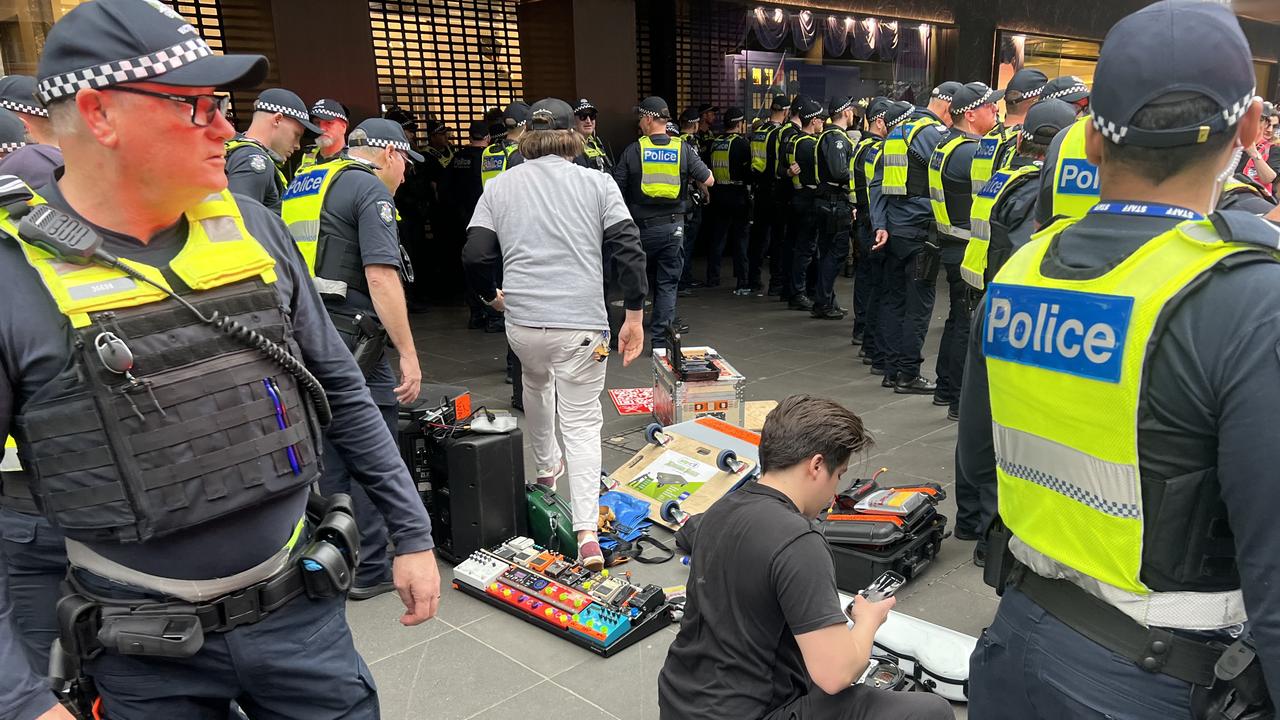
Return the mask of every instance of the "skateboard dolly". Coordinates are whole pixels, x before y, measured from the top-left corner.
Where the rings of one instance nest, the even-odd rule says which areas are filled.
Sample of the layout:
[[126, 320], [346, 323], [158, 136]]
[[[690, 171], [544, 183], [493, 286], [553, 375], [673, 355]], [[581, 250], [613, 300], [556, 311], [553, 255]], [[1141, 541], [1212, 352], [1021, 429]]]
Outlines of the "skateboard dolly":
[[668, 500], [661, 506], [660, 515], [666, 522], [679, 526], [683, 526], [692, 516], [681, 508], [679, 504], [676, 500]]

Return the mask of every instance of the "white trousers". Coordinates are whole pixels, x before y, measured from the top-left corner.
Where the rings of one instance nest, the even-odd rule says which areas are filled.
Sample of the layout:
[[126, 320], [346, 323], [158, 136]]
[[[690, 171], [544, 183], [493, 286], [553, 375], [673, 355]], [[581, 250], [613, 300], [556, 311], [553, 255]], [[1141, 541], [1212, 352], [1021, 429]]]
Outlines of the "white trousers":
[[[606, 362], [596, 360], [595, 349], [606, 339], [600, 330], [576, 330], [522, 327], [507, 321], [506, 332], [509, 344], [522, 363], [523, 398], [526, 420], [526, 430], [531, 442], [539, 476], [551, 476], [564, 458], [569, 487], [574, 531], [595, 530], [598, 522], [601, 455], [602, 410], [599, 398], [605, 382]], [[563, 455], [555, 434], [557, 419], [564, 446]]]

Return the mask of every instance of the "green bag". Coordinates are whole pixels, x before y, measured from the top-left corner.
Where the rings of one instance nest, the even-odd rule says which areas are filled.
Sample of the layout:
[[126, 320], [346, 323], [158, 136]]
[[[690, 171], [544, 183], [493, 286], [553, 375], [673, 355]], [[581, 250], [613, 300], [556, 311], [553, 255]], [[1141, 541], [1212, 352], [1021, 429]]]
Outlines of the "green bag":
[[528, 525], [530, 534], [536, 543], [552, 551], [557, 552], [571, 559], [576, 559], [578, 554], [576, 535], [572, 528], [572, 515], [567, 501], [552, 490], [540, 485], [532, 484], [527, 486]]

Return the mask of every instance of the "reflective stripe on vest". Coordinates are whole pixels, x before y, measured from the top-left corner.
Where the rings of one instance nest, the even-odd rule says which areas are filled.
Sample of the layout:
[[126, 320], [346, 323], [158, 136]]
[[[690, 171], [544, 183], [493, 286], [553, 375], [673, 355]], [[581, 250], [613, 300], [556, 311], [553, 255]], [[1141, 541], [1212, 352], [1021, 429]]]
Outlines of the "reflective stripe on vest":
[[867, 186], [868, 206], [869, 204], [869, 187], [874, 178], [876, 168], [882, 155], [883, 139], [873, 137], [871, 146], [867, 149], [864, 161], [864, 173], [867, 182]]
[[495, 143], [486, 147], [482, 153], [481, 160], [481, 173], [482, 187], [507, 169], [507, 163], [510, 156], [517, 148], [516, 143], [504, 140], [500, 143]]
[[850, 152], [849, 169], [850, 175], [845, 187], [852, 200], [853, 177], [852, 172], [854, 155], [851, 141], [846, 130], [837, 126], [827, 126], [815, 139], [813, 155], [815, 181], [820, 185], [827, 185], [833, 188], [840, 186], [822, 178], [823, 159], [821, 155], [821, 142], [826, 135], [833, 133], [839, 133], [843, 140], [851, 146]]
[[668, 145], [655, 145], [649, 136], [642, 136], [639, 141], [639, 146], [641, 165], [641, 191], [647, 197], [673, 200], [679, 197], [681, 186], [682, 153], [685, 142], [678, 137], [670, 138]]
[[1092, 119], [1087, 116], [1077, 120], [1068, 130], [1059, 148], [1054, 171], [1051, 215], [1060, 217], [1081, 218], [1098, 202], [1100, 185], [1099, 169], [1087, 160], [1085, 152], [1085, 126]]
[[788, 121], [780, 126], [771, 136], [774, 147], [774, 166], [771, 171], [778, 180], [789, 180], [784, 163], [786, 156], [786, 147], [790, 140], [800, 132], [795, 123]]
[[932, 125], [941, 125], [938, 121], [930, 117], [925, 117], [919, 119], [903, 123], [891, 131], [883, 144], [881, 153], [883, 166], [882, 195], [906, 196], [907, 186], [910, 144], [921, 130]]
[[[866, 135], [860, 139], [850, 156], [850, 172], [851, 198], [860, 205], [869, 205], [869, 186], [872, 176], [866, 174], [867, 162], [864, 153], [869, 153], [873, 145], [877, 143], [878, 139], [870, 135]], [[862, 180], [859, 184], [858, 177], [860, 171], [862, 175]], [[862, 168], [858, 167], [861, 162]]]
[[734, 134], [727, 134], [716, 138], [712, 146], [711, 159], [712, 172], [716, 184], [742, 184], [742, 180], [734, 180], [730, 165], [730, 151], [734, 140], [741, 136]]
[[304, 152], [304, 153], [300, 161], [296, 172], [299, 173], [317, 164], [316, 162], [319, 151], [316, 147]]
[[22, 466], [17, 454], [17, 444], [13, 437], [6, 435], [4, 446], [4, 454], [0, 461], [0, 472], [18, 472], [22, 471]]
[[971, 165], [971, 192], [977, 194], [997, 171], [1007, 167], [1012, 157], [1011, 151], [1021, 126], [1006, 127], [997, 126], [980, 140]]
[[446, 168], [454, 155], [454, 150], [451, 146], [442, 151], [429, 145], [424, 151], [427, 156], [432, 158], [437, 161], [442, 168]]
[[991, 237], [991, 228], [990, 219], [995, 206], [1005, 194], [1009, 188], [1017, 184], [1015, 180], [1034, 173], [1038, 173], [1040, 169], [1039, 165], [1029, 164], [1013, 170], [1004, 169], [997, 171], [994, 175], [975, 196], [971, 208], [971, 233], [960, 269], [962, 277], [968, 284], [981, 291], [985, 285], [985, 278], [989, 262], [989, 248]]
[[933, 216], [940, 232], [954, 238], [965, 239], [970, 238], [970, 230], [954, 225], [949, 215], [946, 204], [946, 195], [943, 185], [943, 170], [954, 150], [964, 144], [976, 141], [956, 131], [952, 137], [939, 144], [930, 158], [928, 173], [928, 188]]
[[[242, 147], [252, 147], [258, 149], [267, 155], [269, 162], [273, 156], [264, 146], [257, 142], [244, 137], [239, 137], [228, 141], [225, 145], [225, 156], [229, 158], [233, 151]], [[279, 165], [272, 161], [271, 162], [276, 174], [276, 178], [280, 188], [284, 188], [288, 183], [287, 179]]]
[[340, 278], [319, 278], [316, 273], [317, 260], [320, 255], [320, 234], [321, 214], [327, 193], [337, 178], [344, 172], [350, 170], [369, 170], [368, 166], [358, 160], [349, 158], [340, 158], [311, 168], [295, 176], [283, 198], [281, 215], [306, 263], [309, 275], [315, 278], [317, 289], [328, 294], [345, 295], [348, 283]]
[[764, 173], [767, 169], [769, 139], [774, 130], [779, 129], [779, 125], [769, 120], [754, 129], [750, 137], [750, 147], [752, 158], [752, 170], [756, 173]]
[[594, 135], [584, 138], [584, 154], [586, 158], [594, 159], [606, 156], [600, 144], [599, 139]]
[[[1208, 220], [1187, 221], [1151, 240], [1101, 277], [1082, 281], [1047, 278], [1039, 271], [1052, 239], [1075, 221], [1061, 220], [1040, 233], [1010, 258], [987, 290], [981, 340], [989, 377], [1000, 516], [1016, 537], [1032, 551], [1110, 587], [1136, 603], [1145, 603], [1153, 593], [1142, 581], [1144, 513], [1138, 444], [1139, 398], [1154, 330], [1168, 302], [1227, 256], [1259, 249], [1249, 244], [1223, 243]], [[1180, 626], [1221, 627], [1239, 592], [1212, 593], [1214, 603], [1185, 606]]]
[[[185, 213], [189, 227], [187, 241], [167, 267], [192, 290], [206, 290], [257, 276], [267, 283], [275, 283], [275, 260], [247, 231], [237, 205], [230, 192], [225, 190], [209, 197]], [[26, 242], [20, 242], [19, 246], [62, 312], [76, 329], [90, 325], [89, 314], [103, 310], [129, 308], [165, 299], [167, 295], [151, 285], [137, 282], [122, 271], [96, 264], [77, 265], [59, 261], [45, 251]], [[172, 289], [159, 268], [122, 258], [121, 262], [129, 265], [165, 288]], [[0, 221], [0, 230], [16, 238], [18, 234], [16, 226], [6, 214]], [[45, 204], [43, 198], [35, 195], [29, 205]]]
[[814, 140], [815, 152], [814, 151], [815, 163], [812, 176], [804, 177], [805, 170], [802, 166], [800, 173], [790, 177], [793, 189], [815, 189], [818, 184], [816, 160], [817, 137], [804, 132], [797, 132], [788, 139], [785, 150], [785, 157], [788, 167], [793, 164], [798, 164], [797, 157], [798, 147], [801, 141], [808, 139]]

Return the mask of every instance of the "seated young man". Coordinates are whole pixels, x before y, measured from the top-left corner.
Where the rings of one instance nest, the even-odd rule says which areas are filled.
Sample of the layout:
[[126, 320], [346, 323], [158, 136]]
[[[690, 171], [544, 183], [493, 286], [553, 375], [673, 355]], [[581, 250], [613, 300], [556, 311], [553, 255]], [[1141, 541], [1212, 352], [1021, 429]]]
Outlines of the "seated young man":
[[838, 598], [832, 557], [824, 538], [811, 521], [833, 501], [852, 455], [872, 443], [858, 416], [833, 401], [798, 394], [782, 401], [766, 418], [760, 445], [761, 479], [721, 499], [684, 532], [686, 544], [692, 549], [686, 614], [659, 678], [659, 703], [661, 720], [801, 720], [811, 718], [830, 720], [941, 720], [955, 717], [947, 701], [927, 693], [899, 693], [852, 685], [868, 666], [874, 636], [895, 600], [872, 603], [858, 596], [852, 608], [853, 629], [849, 629]]

